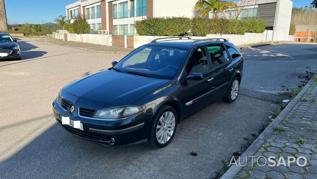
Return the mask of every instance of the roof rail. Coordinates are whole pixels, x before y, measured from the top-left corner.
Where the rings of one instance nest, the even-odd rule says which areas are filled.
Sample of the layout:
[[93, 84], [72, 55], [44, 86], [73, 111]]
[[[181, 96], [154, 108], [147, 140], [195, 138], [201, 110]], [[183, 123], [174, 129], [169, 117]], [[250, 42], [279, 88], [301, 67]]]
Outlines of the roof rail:
[[186, 36], [177, 36], [173, 37], [167, 37], [154, 39], [154, 40], [150, 42], [152, 43], [156, 43], [157, 41], [164, 40], [169, 40], [170, 39], [171, 40], [176, 39], [180, 40], [187, 39], [192, 39], [190, 37]]
[[207, 39], [200, 39], [195, 41], [195, 42], [208, 41], [222, 42], [228, 42], [228, 40], [224, 38], [209, 38]]

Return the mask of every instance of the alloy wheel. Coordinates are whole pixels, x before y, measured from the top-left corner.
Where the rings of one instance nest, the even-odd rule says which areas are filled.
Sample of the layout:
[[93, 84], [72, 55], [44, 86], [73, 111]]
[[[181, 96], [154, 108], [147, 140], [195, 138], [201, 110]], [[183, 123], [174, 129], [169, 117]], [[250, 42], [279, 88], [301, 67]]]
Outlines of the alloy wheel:
[[163, 113], [159, 119], [159, 120], [156, 127], [156, 138], [158, 143], [163, 145], [169, 142], [171, 139], [175, 131], [176, 123], [176, 118], [173, 112], [169, 111], [167, 111]]
[[231, 91], [230, 95], [231, 93], [231, 100], [233, 100], [233, 101], [238, 97], [239, 91], [239, 81], [236, 79], [235, 79], [232, 84]]

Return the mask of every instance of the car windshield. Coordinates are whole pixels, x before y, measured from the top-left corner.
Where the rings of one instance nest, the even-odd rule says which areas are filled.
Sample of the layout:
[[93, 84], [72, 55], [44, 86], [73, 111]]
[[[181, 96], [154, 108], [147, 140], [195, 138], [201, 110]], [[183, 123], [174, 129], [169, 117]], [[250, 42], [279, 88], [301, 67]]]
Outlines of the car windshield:
[[184, 62], [188, 52], [187, 50], [167, 47], [150, 46], [146, 46], [138, 49], [133, 52], [127, 56], [117, 64], [114, 68], [115, 70], [145, 76], [160, 78], [165, 78], [170, 79], [174, 78], [177, 73], [182, 66], [183, 62]]
[[6, 35], [0, 35], [0, 43], [11, 42], [14, 40], [10, 37], [12, 36]]

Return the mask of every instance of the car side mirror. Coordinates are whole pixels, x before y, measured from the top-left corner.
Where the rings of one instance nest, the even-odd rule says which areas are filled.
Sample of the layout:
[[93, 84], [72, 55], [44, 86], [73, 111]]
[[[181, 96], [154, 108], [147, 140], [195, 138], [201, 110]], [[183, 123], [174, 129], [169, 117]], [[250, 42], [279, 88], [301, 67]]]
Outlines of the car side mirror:
[[187, 76], [187, 80], [202, 80], [204, 77], [205, 76], [201, 73], [195, 73], [191, 74]]
[[119, 63], [117, 61], [113, 61], [112, 64], [113, 67], [117, 65]]
[[17, 39], [13, 39], [14, 43], [15, 42], [19, 41]]

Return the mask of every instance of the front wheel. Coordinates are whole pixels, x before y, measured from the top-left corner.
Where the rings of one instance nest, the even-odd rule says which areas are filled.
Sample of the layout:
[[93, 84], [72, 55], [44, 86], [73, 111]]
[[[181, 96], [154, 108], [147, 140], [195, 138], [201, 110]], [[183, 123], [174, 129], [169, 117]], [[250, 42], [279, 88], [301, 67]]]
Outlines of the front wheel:
[[239, 96], [240, 88], [240, 80], [239, 82], [238, 78], [235, 78], [231, 84], [230, 89], [229, 87], [228, 91], [225, 95], [224, 100], [229, 103], [231, 103], [237, 100], [238, 96]]
[[167, 146], [172, 140], [176, 132], [177, 122], [178, 117], [177, 113], [174, 108], [173, 108], [169, 106], [163, 106], [165, 107], [161, 108], [155, 117], [152, 126], [150, 139], [151, 145], [157, 148], [161, 148]]

